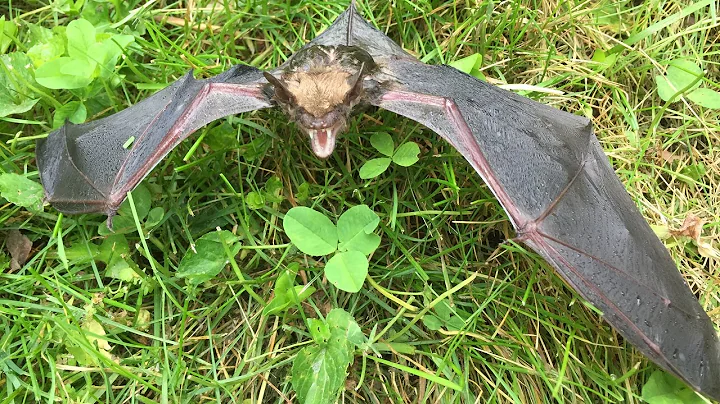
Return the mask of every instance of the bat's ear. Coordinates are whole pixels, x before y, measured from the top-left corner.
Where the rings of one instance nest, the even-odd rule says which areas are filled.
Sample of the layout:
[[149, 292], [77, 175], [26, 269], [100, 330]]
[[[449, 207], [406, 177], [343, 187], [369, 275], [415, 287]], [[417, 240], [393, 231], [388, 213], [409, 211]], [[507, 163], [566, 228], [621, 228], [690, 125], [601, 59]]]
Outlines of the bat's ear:
[[363, 84], [364, 68], [365, 64], [363, 63], [358, 71], [355, 75], [350, 78], [350, 82], [352, 86], [351, 90], [346, 94], [344, 101], [345, 104], [348, 104], [359, 96], [363, 88]]
[[274, 87], [275, 91], [275, 99], [285, 104], [294, 103], [295, 100], [293, 95], [289, 91], [283, 82], [268, 72], [264, 71], [263, 74], [267, 81]]

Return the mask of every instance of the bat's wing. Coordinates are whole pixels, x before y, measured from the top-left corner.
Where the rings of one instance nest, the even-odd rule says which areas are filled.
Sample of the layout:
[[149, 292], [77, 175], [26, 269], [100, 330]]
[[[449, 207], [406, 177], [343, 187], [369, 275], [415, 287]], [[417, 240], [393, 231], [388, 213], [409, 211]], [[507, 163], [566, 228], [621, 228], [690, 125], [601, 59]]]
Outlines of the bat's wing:
[[111, 217], [130, 191], [148, 174], [157, 163], [192, 132], [210, 122], [224, 116], [269, 107], [270, 102], [263, 89], [266, 82], [259, 70], [246, 66], [236, 66], [223, 73], [207, 80], [195, 80], [190, 72], [181, 79], [138, 104], [103, 119], [79, 125], [67, 124], [37, 143], [37, 161], [47, 201], [61, 211], [68, 213], [103, 212]]
[[376, 77], [381, 89], [376, 95], [373, 104], [412, 119], [432, 129], [456, 148], [470, 163], [490, 187], [508, 214], [518, 233], [518, 238], [546, 259], [575, 290], [602, 311], [606, 320], [648, 357], [698, 390], [716, 399], [720, 399], [720, 343], [711, 321], [684, 282], [669, 254], [642, 216], [614, 172], [593, 133], [589, 120], [541, 104], [483, 82], [447, 66], [429, 66], [418, 61], [389, 60]]

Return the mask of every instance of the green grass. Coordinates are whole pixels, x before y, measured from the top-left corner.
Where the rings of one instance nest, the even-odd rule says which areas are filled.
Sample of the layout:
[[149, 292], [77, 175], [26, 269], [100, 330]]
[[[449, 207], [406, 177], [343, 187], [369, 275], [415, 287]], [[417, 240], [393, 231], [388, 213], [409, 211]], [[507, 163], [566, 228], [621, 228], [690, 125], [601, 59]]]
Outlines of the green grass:
[[[18, 229], [34, 243], [29, 261], [19, 269], [0, 269], [0, 402], [282, 402], [295, 397], [290, 384], [290, 366], [297, 352], [311, 341], [305, 320], [341, 306], [353, 316], [367, 336], [376, 326], [380, 342], [407, 343], [415, 349], [408, 353], [383, 350], [383, 359], [462, 384], [464, 391], [454, 391], [368, 357], [356, 356], [340, 399], [352, 402], [639, 402], [642, 386], [656, 367], [624, 341], [535, 254], [509, 241], [515, 234], [497, 200], [459, 154], [424, 127], [385, 111], [369, 110], [352, 121], [335, 154], [325, 162], [314, 157], [305, 138], [278, 112], [260, 112], [220, 121], [202, 129], [159, 164], [146, 181], [154, 206], [167, 212], [157, 225], [127, 234], [132, 281], [121, 281], [88, 255], [104, 241], [97, 231], [106, 219], [101, 215], [61, 216], [51, 206], [36, 214], [1, 200], [0, 229]], [[482, 73], [494, 84], [528, 84], [562, 91], [561, 95], [533, 92], [527, 95], [544, 103], [592, 118], [598, 135], [617, 172], [647, 220], [663, 234], [680, 228], [690, 214], [703, 219], [701, 240], [667, 235], [665, 242], [687, 282], [713, 320], [720, 327], [720, 268], [716, 256], [720, 234], [720, 117], [717, 110], [704, 109], [683, 98], [669, 104], [658, 97], [654, 78], [671, 60], [683, 57], [696, 61], [706, 70], [705, 88], [720, 85], [720, 20], [707, 6], [694, 11], [682, 1], [607, 2], [547, 1], [507, 3], [397, 0], [392, 8], [380, 1], [361, 2], [360, 13], [426, 63], [446, 63], [474, 53], [483, 54]], [[208, 77], [241, 62], [265, 69], [277, 65], [321, 31], [346, 7], [346, 1], [303, 1], [143, 3], [87, 3], [82, 15], [91, 19], [90, 9], [108, 7], [110, 14], [95, 13], [93, 24], [142, 34], [118, 66], [124, 78], [87, 101], [89, 120], [126, 108], [194, 68], [196, 77]], [[284, 317], [261, 316], [279, 273], [292, 261], [310, 270], [325, 265], [296, 251], [282, 231], [281, 218], [295, 203], [311, 206], [335, 220], [345, 209], [365, 203], [381, 216], [382, 243], [370, 260], [370, 281], [356, 294], [341, 292], [325, 281], [321, 271], [305, 270], [296, 281], [311, 283], [318, 291], [298, 309], [290, 309]], [[30, 112], [0, 119], [1, 172], [20, 173], [38, 181], [33, 140], [50, 132], [57, 107], [79, 99], [75, 91], [51, 90], [38, 86], [38, 102]], [[241, 236], [243, 246], [228, 267], [211, 281], [190, 289], [174, 272], [199, 237], [219, 227]], [[358, 167], [378, 154], [368, 143], [371, 132], [392, 133], [396, 144], [412, 139], [422, 147], [421, 160], [409, 169], [395, 165], [374, 180], [360, 180]], [[26, 52], [31, 45], [25, 23], [64, 27], [77, 16], [57, 2], [48, 4], [32, 1], [0, 5], [1, 14], [18, 19], [20, 29], [9, 51]], [[428, 329], [423, 321], [439, 307], [438, 297], [450, 290], [443, 302], [467, 314], [464, 332]], [[261, 190], [272, 175], [282, 180], [284, 200], [253, 211], [243, 201], [248, 192]], [[615, 48], [621, 53], [614, 65], [600, 69], [590, 60], [596, 50]], [[308, 201], [294, 198], [302, 183], [309, 184]], [[413, 304], [417, 311], [403, 310], [397, 299]]]

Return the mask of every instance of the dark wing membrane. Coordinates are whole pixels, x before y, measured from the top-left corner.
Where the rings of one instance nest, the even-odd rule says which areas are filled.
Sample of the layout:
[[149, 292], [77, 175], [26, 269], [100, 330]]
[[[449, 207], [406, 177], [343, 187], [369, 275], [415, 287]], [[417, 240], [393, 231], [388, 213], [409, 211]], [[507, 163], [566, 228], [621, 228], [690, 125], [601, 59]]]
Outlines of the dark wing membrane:
[[485, 83], [447, 66], [432, 66], [401, 60], [388, 62], [376, 79], [385, 86], [373, 104], [413, 119], [438, 133], [460, 151], [483, 177], [508, 213], [522, 240], [547, 260], [574, 289], [603, 312], [606, 320], [648, 357], [698, 390], [716, 399], [720, 398], [720, 344], [712, 323], [684, 282], [669, 254], [640, 213], [615, 174], [592, 131], [588, 120], [541, 104]]
[[[372, 26], [356, 12], [354, 4], [352, 5], [344, 12], [324, 31], [310, 42], [305, 45], [302, 49], [317, 45], [331, 46], [342, 45], [357, 46], [368, 52], [376, 61], [387, 57], [415, 59], [401, 48], [398, 44], [381, 32]], [[347, 36], [350, 27], [352, 32], [349, 41]], [[285, 64], [291, 63], [292, 56]], [[301, 53], [299, 51], [294, 54]]]
[[268, 107], [270, 103], [261, 88], [266, 82], [259, 70], [246, 66], [235, 66], [223, 74], [204, 80], [195, 80], [190, 73], [168, 87], [135, 105], [109, 117], [80, 125], [67, 124], [37, 143], [37, 160], [47, 200], [59, 210], [68, 213], [102, 212], [112, 216], [127, 195], [152, 169], [170, 151], [194, 131], [210, 122], [225, 116]]

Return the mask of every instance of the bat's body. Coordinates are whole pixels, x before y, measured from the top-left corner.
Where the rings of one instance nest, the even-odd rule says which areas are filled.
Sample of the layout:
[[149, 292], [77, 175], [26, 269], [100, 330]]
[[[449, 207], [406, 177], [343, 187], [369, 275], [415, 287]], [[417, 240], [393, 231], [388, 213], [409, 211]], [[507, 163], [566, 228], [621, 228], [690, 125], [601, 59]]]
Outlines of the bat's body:
[[105, 119], [77, 126], [68, 125], [38, 143], [38, 161], [47, 199], [64, 213], [103, 212], [112, 216], [126, 196], [173, 147], [198, 128], [222, 116], [279, 105], [309, 138], [315, 155], [330, 156], [352, 110], [362, 104], [375, 105], [413, 119], [438, 133], [465, 157], [497, 196], [518, 232], [518, 239], [543, 256], [575, 290], [603, 311], [606, 320], [653, 361], [706, 395], [720, 400], [720, 342], [709, 318], [685, 284], [667, 251], [649, 227], [619, 181], [592, 132], [589, 121], [489, 85], [449, 67], [425, 65], [403, 51], [397, 44], [370, 26], [350, 7], [332, 26], [274, 71], [263, 72], [241, 65], [213, 78], [197, 82], [189, 75], [133, 107]]

